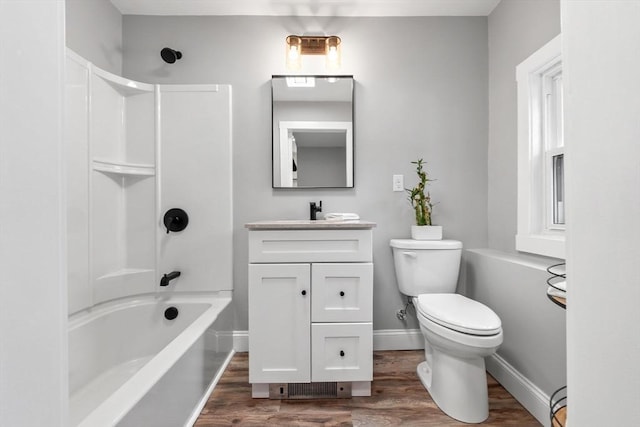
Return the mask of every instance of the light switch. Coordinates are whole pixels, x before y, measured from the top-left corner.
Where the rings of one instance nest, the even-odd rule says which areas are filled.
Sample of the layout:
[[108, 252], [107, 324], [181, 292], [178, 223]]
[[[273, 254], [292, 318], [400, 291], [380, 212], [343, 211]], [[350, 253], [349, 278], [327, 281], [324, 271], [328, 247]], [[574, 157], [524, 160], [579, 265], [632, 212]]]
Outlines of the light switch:
[[395, 192], [404, 191], [403, 176], [404, 175], [393, 175], [393, 191]]

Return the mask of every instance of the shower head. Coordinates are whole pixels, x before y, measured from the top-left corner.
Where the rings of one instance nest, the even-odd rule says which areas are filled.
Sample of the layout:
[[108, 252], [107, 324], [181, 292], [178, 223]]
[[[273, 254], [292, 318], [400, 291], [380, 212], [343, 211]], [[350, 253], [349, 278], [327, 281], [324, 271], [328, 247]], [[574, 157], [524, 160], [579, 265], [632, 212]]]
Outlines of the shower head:
[[161, 50], [161, 56], [164, 61], [170, 64], [171, 64], [175, 63], [177, 59], [178, 60], [182, 58], [182, 53], [179, 51], [177, 51], [168, 47], [166, 47]]

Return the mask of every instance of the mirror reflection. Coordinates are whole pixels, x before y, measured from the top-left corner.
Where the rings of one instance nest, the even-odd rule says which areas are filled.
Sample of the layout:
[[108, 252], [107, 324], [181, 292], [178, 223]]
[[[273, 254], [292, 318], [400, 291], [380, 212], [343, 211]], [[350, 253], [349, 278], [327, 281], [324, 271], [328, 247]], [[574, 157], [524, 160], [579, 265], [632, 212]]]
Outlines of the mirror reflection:
[[273, 188], [353, 188], [353, 76], [272, 76], [272, 92]]

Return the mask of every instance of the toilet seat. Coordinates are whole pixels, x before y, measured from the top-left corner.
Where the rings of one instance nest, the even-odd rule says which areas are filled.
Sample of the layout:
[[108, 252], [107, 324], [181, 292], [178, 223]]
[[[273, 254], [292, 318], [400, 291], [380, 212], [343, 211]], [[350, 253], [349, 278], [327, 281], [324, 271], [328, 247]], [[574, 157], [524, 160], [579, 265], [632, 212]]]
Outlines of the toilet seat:
[[422, 294], [417, 297], [416, 310], [427, 319], [439, 325], [455, 331], [470, 335], [485, 336], [495, 335], [501, 333], [501, 323], [500, 319], [490, 308], [479, 302], [470, 299], [462, 295], [456, 294]]

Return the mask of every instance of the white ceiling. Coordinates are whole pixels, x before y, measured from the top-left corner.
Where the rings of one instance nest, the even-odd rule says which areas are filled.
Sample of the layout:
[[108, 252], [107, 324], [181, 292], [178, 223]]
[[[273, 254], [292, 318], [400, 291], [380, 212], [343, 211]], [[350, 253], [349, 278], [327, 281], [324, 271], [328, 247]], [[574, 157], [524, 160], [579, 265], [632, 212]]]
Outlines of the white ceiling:
[[501, 0], [110, 0], [123, 15], [252, 15], [275, 16], [437, 16], [488, 16]]

